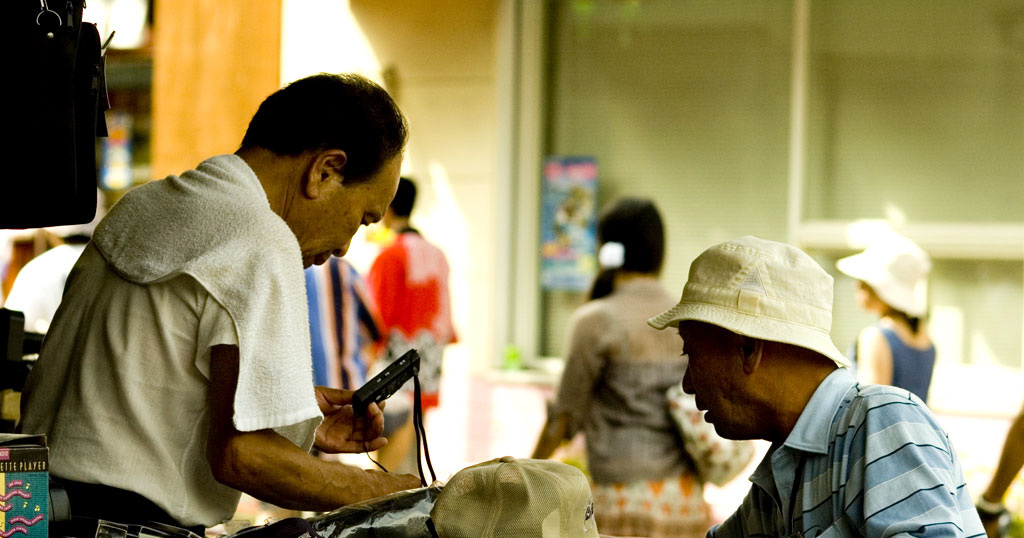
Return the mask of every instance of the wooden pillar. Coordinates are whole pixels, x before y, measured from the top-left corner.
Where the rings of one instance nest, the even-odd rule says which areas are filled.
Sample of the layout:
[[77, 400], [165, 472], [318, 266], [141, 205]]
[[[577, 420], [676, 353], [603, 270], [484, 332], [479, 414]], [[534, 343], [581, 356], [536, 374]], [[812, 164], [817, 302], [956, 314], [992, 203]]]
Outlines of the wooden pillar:
[[233, 152], [237, 149], [250, 119], [264, 98], [280, 86], [281, 0], [155, 0], [154, 12], [152, 163], [152, 178], [156, 179], [190, 169], [204, 159], [214, 155]]

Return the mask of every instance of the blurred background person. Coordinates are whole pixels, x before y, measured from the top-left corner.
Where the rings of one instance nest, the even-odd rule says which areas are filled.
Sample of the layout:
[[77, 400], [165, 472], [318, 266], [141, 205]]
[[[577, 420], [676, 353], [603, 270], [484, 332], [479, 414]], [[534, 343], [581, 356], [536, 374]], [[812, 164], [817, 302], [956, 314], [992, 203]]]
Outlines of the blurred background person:
[[[395, 195], [381, 222], [395, 234], [394, 241], [382, 250], [373, 263], [366, 279], [370, 294], [379, 309], [385, 341], [385, 349], [375, 371], [383, 369], [410, 349], [417, 349], [420, 356], [419, 377], [422, 391], [421, 400], [424, 416], [428, 410], [438, 406], [442, 360], [445, 345], [457, 341], [451, 315], [448, 279], [449, 265], [441, 249], [430, 243], [411, 225], [410, 218], [418, 192], [412, 179], [402, 177]], [[379, 452], [380, 462], [390, 470], [406, 468], [411, 471], [416, 468], [416, 462], [408, 458], [414, 437], [411, 403], [412, 381], [403, 386], [403, 393], [391, 398], [385, 411], [385, 435], [390, 441]]]
[[310, 317], [311, 344], [313, 363], [314, 384], [342, 389], [355, 390], [362, 386], [383, 342], [380, 317], [362, 276], [343, 258], [332, 257], [326, 264], [309, 266], [305, 272], [307, 299]]
[[84, 224], [53, 227], [41, 229], [59, 238], [60, 243], [32, 259], [19, 270], [3, 306], [8, 309], [22, 312], [25, 317], [25, 330], [38, 333], [46, 332], [61, 301], [66, 281], [70, 272], [90, 240], [93, 232], [104, 214], [104, 197], [101, 190], [97, 189], [97, 209], [93, 220]]
[[860, 308], [879, 317], [878, 322], [861, 330], [850, 356], [856, 366], [859, 380], [866, 383], [890, 385], [906, 389], [926, 402], [935, 362], [936, 351], [923, 321], [927, 308], [926, 289], [931, 263], [927, 254], [911, 240], [897, 234], [888, 234], [870, 244], [863, 252], [838, 260], [837, 267], [841, 272], [857, 280], [856, 299]]
[[[588, 302], [574, 312], [567, 361], [556, 396], [532, 457], [548, 459], [560, 444], [582, 430], [585, 436], [587, 465], [592, 481], [597, 522], [602, 533], [611, 535], [683, 537], [703, 536], [711, 524], [709, 508], [703, 498], [703, 483], [707, 478], [725, 482], [720, 469], [728, 468], [734, 476], [751, 457], [752, 447], [719, 439], [710, 425], [702, 421], [694, 403], [680, 405], [668, 392], [679, 387], [689, 359], [681, 353], [678, 333], [656, 331], [647, 324], [647, 319], [677, 303], [658, 281], [664, 255], [664, 233], [661, 215], [650, 199], [622, 198], [609, 205], [599, 217], [598, 230], [600, 272], [593, 283]], [[672, 414], [692, 413], [677, 423]]]
[[1011, 517], [1004, 503], [1007, 492], [1011, 484], [1024, 465], [1024, 409], [1023, 407], [1013, 421], [1005, 439], [995, 473], [986, 489], [978, 499], [976, 505], [987, 534], [990, 538], [1006, 536], [1010, 522]]

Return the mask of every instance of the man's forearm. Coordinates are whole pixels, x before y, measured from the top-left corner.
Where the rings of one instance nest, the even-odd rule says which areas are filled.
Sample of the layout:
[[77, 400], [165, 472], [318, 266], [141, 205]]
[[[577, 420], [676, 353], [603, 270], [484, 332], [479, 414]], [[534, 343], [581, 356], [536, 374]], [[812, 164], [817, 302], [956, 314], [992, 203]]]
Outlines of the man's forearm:
[[419, 486], [412, 475], [394, 475], [378, 471], [368, 470], [319, 459], [308, 454], [272, 430], [263, 430], [255, 432], [237, 432], [227, 441], [219, 457], [210, 458], [217, 481], [260, 499], [284, 508], [320, 511], [332, 510], [348, 504]]
[[233, 403], [238, 377], [238, 346], [219, 345], [211, 349], [210, 425], [206, 447], [207, 458], [214, 476], [221, 483], [282, 507], [309, 510], [330, 510], [351, 503], [418, 486], [419, 480], [410, 475], [393, 475], [381, 472], [369, 471], [322, 460], [307, 453], [271, 429], [240, 433], [233, 424]]

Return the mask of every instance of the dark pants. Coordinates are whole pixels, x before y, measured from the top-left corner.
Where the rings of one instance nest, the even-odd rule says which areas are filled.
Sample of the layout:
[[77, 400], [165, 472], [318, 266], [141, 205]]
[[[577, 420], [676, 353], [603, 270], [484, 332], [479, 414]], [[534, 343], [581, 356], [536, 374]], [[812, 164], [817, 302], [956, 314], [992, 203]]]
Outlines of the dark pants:
[[148, 522], [156, 522], [183, 528], [194, 532], [200, 536], [204, 536], [205, 526], [184, 526], [150, 500], [134, 492], [103, 485], [78, 482], [57, 477], [52, 477], [53, 481], [62, 486], [67, 491], [72, 517], [80, 517], [101, 519], [119, 523], [144, 525]]

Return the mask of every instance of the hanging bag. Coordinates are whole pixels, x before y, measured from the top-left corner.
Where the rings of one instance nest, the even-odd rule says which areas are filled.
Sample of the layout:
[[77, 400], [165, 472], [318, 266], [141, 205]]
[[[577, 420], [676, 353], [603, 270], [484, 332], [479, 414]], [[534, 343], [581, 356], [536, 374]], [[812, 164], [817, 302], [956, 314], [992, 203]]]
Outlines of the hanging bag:
[[749, 441], [730, 441], [719, 436], [712, 425], [704, 421], [703, 412], [697, 407], [694, 396], [685, 393], [678, 382], [667, 391], [668, 409], [684, 443], [684, 448], [693, 463], [702, 482], [722, 486], [731, 480], [745, 468], [752, 458], [754, 451], [753, 443]]
[[0, 228], [23, 228], [85, 223], [91, 221], [96, 211], [96, 169], [95, 136], [106, 134], [101, 112], [107, 109], [100, 39], [95, 25], [81, 22], [85, 0], [9, 0], [5, 3], [7, 31], [3, 33], [10, 59], [6, 73], [7, 110], [11, 112], [6, 128], [9, 135], [2, 147], [4, 165], [0, 170], [0, 189], [4, 203], [0, 209]]

